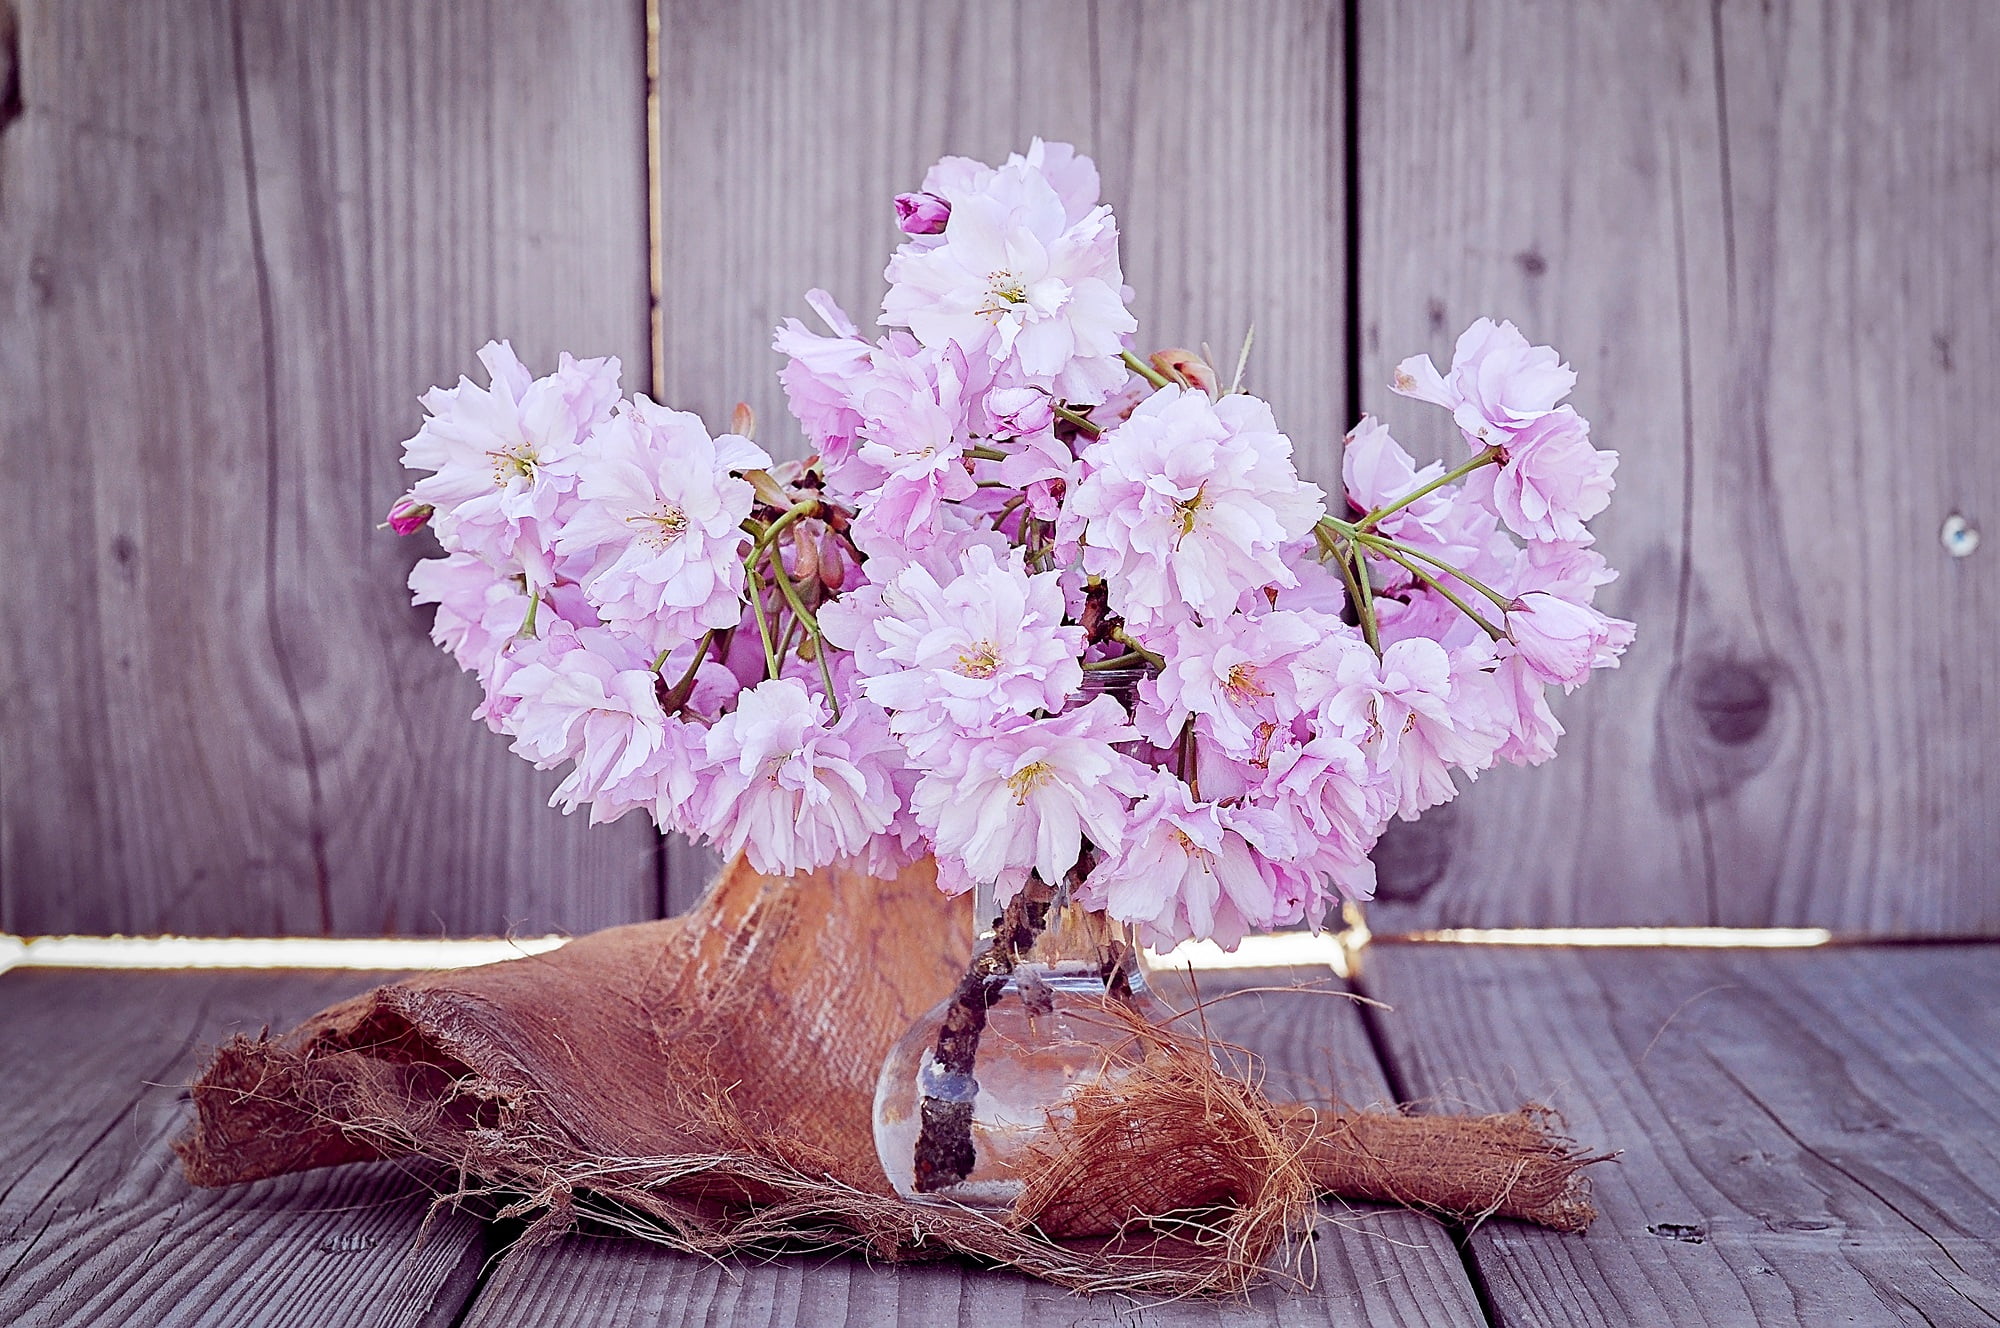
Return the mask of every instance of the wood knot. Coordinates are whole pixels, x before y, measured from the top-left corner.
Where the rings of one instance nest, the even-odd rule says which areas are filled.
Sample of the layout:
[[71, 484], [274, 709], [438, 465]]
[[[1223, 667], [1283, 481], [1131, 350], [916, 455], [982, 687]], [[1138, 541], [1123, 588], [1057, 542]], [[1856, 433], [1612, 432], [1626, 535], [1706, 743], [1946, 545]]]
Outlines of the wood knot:
[[1791, 683], [1785, 670], [1775, 661], [1714, 657], [1692, 660], [1676, 670], [1663, 692], [1656, 718], [1657, 736], [1655, 776], [1666, 805], [1674, 811], [1687, 811], [1735, 789], [1770, 764], [1780, 742], [1785, 695]]
[[1694, 676], [1688, 690], [1688, 701], [1714, 741], [1725, 746], [1740, 746], [1757, 738], [1769, 724], [1775, 698], [1769, 679], [1758, 669], [1733, 662], [1719, 661], [1701, 668]]

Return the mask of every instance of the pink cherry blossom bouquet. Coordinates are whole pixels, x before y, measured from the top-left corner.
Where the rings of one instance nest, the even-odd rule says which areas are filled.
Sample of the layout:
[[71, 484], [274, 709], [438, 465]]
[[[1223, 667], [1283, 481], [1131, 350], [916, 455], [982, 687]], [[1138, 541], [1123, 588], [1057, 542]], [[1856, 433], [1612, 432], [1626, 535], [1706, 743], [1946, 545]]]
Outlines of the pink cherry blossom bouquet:
[[617, 360], [563, 358], [539, 379], [501, 342], [479, 352], [491, 382], [434, 389], [404, 459], [423, 476], [389, 516], [399, 533], [429, 525], [446, 551], [411, 573], [416, 603], [437, 605], [433, 637], [484, 685], [480, 717], [538, 767], [570, 766], [552, 802], [606, 822], [633, 810], [776, 874], [852, 860], [885, 875], [930, 854], [947, 892], [988, 883], [1003, 903], [1034, 874], [1072, 901], [1131, 925], [1152, 946], [1318, 921], [1333, 900], [1372, 894], [1371, 848], [1384, 826], [1454, 797], [1454, 773], [1547, 760], [1561, 731], [1545, 695], [1616, 663], [1634, 630], [1591, 603], [1613, 575], [1584, 524], [1608, 505], [1616, 454], [1593, 447], [1585, 419], [1563, 402], [1576, 377], [1553, 350], [1485, 318], [1461, 335], [1448, 372], [1419, 355], [1397, 368], [1394, 390], [1448, 410], [1471, 451], [1461, 464], [1421, 466], [1371, 417], [1345, 438], [1338, 502], [1304, 479], [1271, 407], [1190, 351], [1138, 352], [1113, 219], [1089, 158], [1041, 140], [997, 168], [948, 157], [895, 206], [901, 232], [874, 341], [819, 290], [805, 296], [826, 332], [789, 320], [775, 332], [781, 379], [812, 456], [780, 464], [754, 442], [747, 408], [718, 436], [697, 417], [621, 391]]

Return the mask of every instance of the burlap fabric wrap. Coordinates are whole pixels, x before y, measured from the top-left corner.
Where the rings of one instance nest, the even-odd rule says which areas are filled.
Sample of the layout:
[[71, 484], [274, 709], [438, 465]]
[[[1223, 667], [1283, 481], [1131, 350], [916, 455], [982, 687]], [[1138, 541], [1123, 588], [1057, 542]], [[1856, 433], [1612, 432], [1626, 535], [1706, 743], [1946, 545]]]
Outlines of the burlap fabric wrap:
[[915, 1017], [947, 994], [969, 957], [968, 904], [942, 898], [922, 867], [891, 884], [837, 871], [796, 878], [768, 878], [738, 862], [689, 916], [597, 932], [546, 955], [408, 979], [331, 1007], [282, 1037], [238, 1038], [223, 1046], [194, 1087], [197, 1120], [176, 1146], [192, 1183], [213, 1187], [350, 1161], [419, 1156], [444, 1164], [459, 1196], [485, 1192], [534, 1217], [528, 1239], [557, 1235], [585, 1216], [676, 1247], [710, 1253], [836, 1244], [895, 1261], [962, 1252], [1081, 1289], [1126, 1289], [1168, 1294], [1238, 1290], [1255, 1278], [1319, 1193], [1399, 1202], [1447, 1214], [1512, 1216], [1577, 1230], [1592, 1218], [1578, 1153], [1531, 1112], [1479, 1118], [1328, 1112], [1270, 1100], [1217, 1071], [1205, 1045], [1183, 1035], [1140, 1030], [1148, 1049], [1143, 1071], [1117, 1088], [1085, 1094], [1007, 1218], [900, 1200], [876, 1163], [870, 1123], [874, 1081], [885, 1051]]

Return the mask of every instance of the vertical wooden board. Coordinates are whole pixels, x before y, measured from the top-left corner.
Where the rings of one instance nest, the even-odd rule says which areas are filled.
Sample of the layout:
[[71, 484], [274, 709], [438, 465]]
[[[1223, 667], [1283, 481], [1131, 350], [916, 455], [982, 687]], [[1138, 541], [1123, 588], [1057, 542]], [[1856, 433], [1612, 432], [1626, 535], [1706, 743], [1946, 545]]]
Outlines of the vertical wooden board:
[[[739, 399], [756, 408], [760, 440], [778, 456], [802, 456], [805, 443], [786, 410], [770, 335], [787, 316], [818, 327], [803, 294], [825, 288], [867, 329], [886, 289], [881, 273], [898, 240], [891, 201], [948, 152], [996, 162], [1036, 137], [1069, 141], [1095, 157], [1120, 224], [1123, 265], [1145, 346], [1207, 343], [1229, 365], [1248, 326], [1259, 329], [1246, 384], [1272, 401], [1299, 450], [1302, 471], [1323, 484], [1335, 478], [1346, 365], [1339, 10], [1305, 0], [1260, 5], [1254, 20], [1221, 0], [1110, 0], [1085, 6], [1061, 0], [860, 0], [835, 6], [803, 0], [660, 0], [661, 384], [667, 401], [721, 427]], [[670, 861], [669, 900], [683, 900], [694, 889], [678, 856]]]
[[[957, 1263], [887, 1266], [843, 1256], [795, 1256], [763, 1263], [709, 1261], [630, 1241], [573, 1236], [546, 1247], [507, 1254], [474, 1303], [466, 1328], [493, 1328], [527, 1322], [567, 1328], [638, 1324], [759, 1326], [972, 1323], [1000, 1328], [1038, 1324], [1186, 1326], [1217, 1325], [1477, 1325], [1484, 1321], [1459, 1257], [1442, 1227], [1407, 1210], [1328, 1201], [1312, 1238], [1281, 1253], [1317, 1283], [1309, 1290], [1272, 1281], [1243, 1300], [1164, 1303], [1118, 1295], [1080, 1297], [1016, 1273], [976, 1269]], [[1309, 1099], [1336, 1096], [1360, 1106], [1387, 1101], [1387, 1090], [1354, 1008], [1333, 980], [1300, 969], [1199, 975], [1210, 1035], [1256, 1051], [1272, 1093]], [[1168, 973], [1155, 976], [1165, 998], [1179, 1009], [1190, 1005], [1185, 983]], [[1318, 991], [1258, 990], [1311, 984], [1317, 975]]]
[[1988, 868], [2000, 846], [1990, 751], [2000, 706], [2000, 565], [1988, 547], [1954, 559], [1939, 538], [1949, 515], [1991, 523], [2000, 502], [1974, 366], [1995, 355], [1998, 87], [1987, 70], [2000, 41], [2000, 11], [1974, 0], [1897, 9], [1857, 2], [1575, 5], [1510, 0], [1424, 7], [1368, 2], [1360, 10], [1362, 394], [1418, 451], [1457, 449], [1437, 411], [1392, 397], [1385, 386], [1399, 358], [1421, 351], [1448, 358], [1455, 333], [1480, 314], [1508, 317], [1566, 354], [1581, 376], [1575, 402], [1621, 459], [1618, 501], [1598, 523], [1604, 551], [1625, 574], [1603, 601], [1640, 628], [1624, 667], [1555, 707], [1570, 731], [1553, 766], [1487, 775], [1453, 808], [1392, 832], [1382, 851], [1384, 925], [1813, 924], [1869, 933], [1989, 934], [2000, 918]]
[[654, 913], [654, 838], [637, 823], [593, 832], [542, 807], [557, 776], [534, 773], [468, 719], [478, 688], [425, 639], [430, 612], [411, 609], [402, 581], [429, 537], [400, 542], [376, 524], [407, 481], [398, 446], [421, 418], [417, 394], [470, 369], [482, 341], [509, 334], [532, 364], [551, 366], [558, 348], [617, 353], [642, 377], [646, 351], [643, 15], [617, 0], [579, 0], [528, 24], [507, 5], [27, 3], [18, 4], [21, 113], [0, 134], [0, 456], [16, 477], [0, 497], [0, 535], [11, 568], [0, 602], [10, 623], [0, 655], [0, 922], [13, 931], [460, 932], [591, 927]]
[[668, 399], [719, 424], [739, 398], [756, 406], [766, 443], [796, 456], [803, 443], [785, 411], [770, 332], [786, 316], [810, 319], [803, 292], [824, 287], [866, 328], [881, 305], [883, 268], [898, 239], [890, 201], [947, 152], [997, 162], [1035, 137], [1069, 141], [1095, 157], [1120, 224], [1124, 268], [1146, 345], [1209, 343], [1229, 363], [1248, 324], [1259, 329], [1247, 384], [1270, 397], [1317, 478], [1327, 477], [1345, 382], [1340, 29], [1336, 7], [1297, 0], [1261, 5], [1252, 19], [1230, 4], [1183, 0], [1171, 4], [877, 0], [831, 7], [795, 0], [749, 4], [691, 0], [661, 5], [663, 355]]
[[138, 973], [17, 970], [0, 977], [0, 1064], [0, 1260], [0, 1321], [32, 1328], [57, 1325], [404, 1325], [447, 1324], [471, 1290], [486, 1249], [480, 1222], [449, 1210], [433, 1216], [426, 1182], [390, 1163], [345, 1167], [210, 1191], [189, 1188], [167, 1146], [188, 1120], [185, 1083], [199, 1068], [202, 1048], [234, 1031], [254, 1033], [267, 1021], [284, 1026], [370, 983], [365, 974]]
[[1558, 1106], [1581, 1143], [1621, 1154], [1590, 1172], [1600, 1217], [1583, 1236], [1497, 1221], [1477, 1229], [1471, 1242], [1500, 1324], [1975, 1324], [2000, 1315], [2000, 1022], [1989, 993], [2000, 976], [2000, 947], [1833, 948], [1813, 951], [1578, 950], [1394, 943], [1369, 950], [1368, 991], [1396, 1007], [1379, 1021], [1409, 1089], [1449, 1108], [1512, 1109], [1526, 1097]]

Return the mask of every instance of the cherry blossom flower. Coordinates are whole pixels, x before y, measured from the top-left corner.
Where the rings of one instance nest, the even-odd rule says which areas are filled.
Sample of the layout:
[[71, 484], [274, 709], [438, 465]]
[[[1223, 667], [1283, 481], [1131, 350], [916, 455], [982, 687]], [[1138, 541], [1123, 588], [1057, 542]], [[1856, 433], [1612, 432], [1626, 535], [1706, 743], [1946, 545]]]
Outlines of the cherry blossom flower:
[[1403, 360], [1395, 372], [1391, 390], [1447, 408], [1474, 446], [1505, 442], [1505, 438], [1553, 409], [1574, 386], [1576, 375], [1550, 346], [1532, 346], [1513, 324], [1480, 317], [1458, 338], [1449, 375], [1441, 375], [1427, 354]]
[[912, 754], [921, 758], [927, 748], [952, 730], [968, 731], [997, 718], [1058, 709], [1081, 684], [1082, 628], [1062, 626], [1065, 606], [1055, 573], [1028, 575], [1018, 548], [997, 559], [991, 549], [976, 545], [963, 555], [961, 574], [940, 585], [927, 568], [913, 565], [898, 576], [894, 585], [908, 611], [875, 621], [875, 631], [883, 643], [874, 665], [888, 670], [861, 680], [863, 694], [892, 712], [891, 729], [911, 743]]
[[898, 194], [894, 200], [898, 228], [909, 235], [934, 235], [943, 232], [950, 214], [950, 203], [940, 196], [926, 192]]
[[1591, 538], [1584, 523], [1607, 508], [1615, 483], [1611, 476], [1618, 462], [1616, 452], [1595, 449], [1589, 442], [1587, 421], [1566, 406], [1534, 419], [1506, 440], [1502, 465], [1474, 471], [1465, 481], [1467, 494], [1490, 505], [1511, 530], [1528, 540], [1580, 543]]
[[745, 581], [741, 559], [746, 538], [740, 527], [755, 502], [752, 486], [730, 472], [770, 465], [769, 455], [748, 440], [731, 434], [712, 439], [697, 416], [664, 408], [642, 396], [591, 434], [584, 446], [574, 505], [555, 541], [556, 551], [589, 567], [582, 577], [583, 589], [607, 622], [637, 634], [658, 651], [714, 629], [727, 629], [739, 622]]
[[1324, 894], [1309, 871], [1300, 871], [1286, 861], [1298, 848], [1279, 817], [1253, 808], [1197, 801], [1182, 780], [1164, 772], [1155, 772], [1128, 818], [1122, 843], [1093, 869], [1079, 892], [1080, 901], [1138, 927], [1141, 941], [1160, 950], [1194, 937], [1209, 938], [1233, 950], [1249, 931], [1300, 921], [1310, 905], [1323, 908]]
[[[1100, 179], [1093, 161], [1064, 142], [1046, 142], [1037, 136], [1025, 153], [1013, 153], [998, 169], [968, 157], [947, 156], [927, 171], [919, 193], [940, 200], [947, 212], [953, 201], [989, 190], [1002, 169], [1038, 173], [1055, 192], [1062, 205], [1066, 222], [1072, 226], [1084, 219], [1099, 205]], [[932, 246], [943, 243], [941, 232], [907, 232], [913, 235], [913, 244]]]
[[877, 357], [875, 376], [869, 380], [858, 402], [863, 418], [855, 455], [874, 479], [872, 499], [859, 519], [866, 534], [878, 534], [904, 547], [915, 548], [931, 542], [942, 530], [943, 504], [972, 496], [977, 485], [964, 464], [965, 420], [972, 401], [990, 378], [990, 366], [970, 364], [959, 346], [946, 346], [942, 351]]
[[[1256, 616], [1233, 614], [1203, 623], [1184, 622], [1176, 629], [1166, 665], [1158, 678], [1141, 684], [1140, 692], [1166, 723], [1157, 724], [1150, 706], [1140, 731], [1157, 746], [1167, 746], [1186, 720], [1197, 714], [1207, 721], [1206, 731], [1227, 755], [1244, 756], [1268, 744], [1268, 736], [1317, 702], [1317, 671], [1305, 656], [1338, 637], [1318, 615], [1276, 611]], [[1311, 690], [1302, 702], [1301, 683]]]
[[518, 633], [526, 621], [530, 600], [520, 578], [507, 576], [482, 559], [468, 553], [453, 553], [440, 558], [422, 559], [411, 570], [408, 581], [415, 605], [437, 604], [431, 635], [434, 642], [449, 652], [463, 669], [474, 672], [484, 683], [506, 643]]
[[831, 337], [814, 334], [798, 318], [787, 319], [774, 334], [773, 348], [788, 358], [779, 375], [793, 414], [832, 470], [848, 462], [862, 419], [854, 401], [873, 368], [874, 347], [861, 338], [855, 325], [827, 292], [816, 289], [807, 293], [806, 301], [834, 333]]
[[1490, 703], [1505, 730], [1506, 738], [1496, 752], [1496, 759], [1519, 765], [1538, 765], [1554, 757], [1557, 741], [1564, 730], [1547, 703], [1545, 683], [1518, 653], [1501, 659], [1491, 675]]
[[483, 390], [462, 377], [456, 388], [434, 388], [421, 399], [430, 416], [403, 448], [406, 467], [434, 471], [411, 487], [410, 500], [434, 507], [431, 523], [446, 550], [471, 552], [497, 565], [519, 565], [536, 585], [553, 579], [538, 526], [550, 522], [574, 485], [580, 438], [606, 418], [618, 393], [619, 362], [614, 358], [577, 360], [565, 353], [555, 374], [534, 380], [506, 342], [490, 342], [478, 353], [492, 380]]
[[656, 679], [636, 641], [605, 629], [561, 630], [527, 645], [497, 691], [511, 702], [504, 727], [514, 738], [514, 750], [543, 770], [573, 759], [576, 766], [556, 790], [550, 802], [572, 812], [579, 802], [603, 798], [610, 804], [645, 805], [654, 801], [654, 788], [641, 772], [665, 740], [666, 717], [656, 696]]
[[1204, 394], [1171, 386], [1157, 391], [1123, 424], [1083, 450], [1084, 477], [1068, 492], [1059, 536], [1081, 541], [1083, 568], [1111, 585], [1111, 607], [1138, 633], [1156, 632], [1192, 615], [1227, 615], [1247, 589], [1296, 584], [1296, 577], [1278, 556], [1282, 545], [1305, 535], [1324, 512], [1318, 487], [1299, 480], [1291, 460], [1291, 448], [1264, 401], [1239, 393], [1214, 403]]
[[848, 702], [839, 720], [833, 722], [823, 701], [793, 679], [768, 680], [742, 694], [734, 710], [708, 730], [706, 745], [708, 786], [699, 818], [702, 829], [725, 855], [743, 851], [757, 871], [779, 875], [814, 869], [866, 851], [872, 837], [889, 827], [894, 805], [890, 774], [899, 757], [880, 712], [862, 703]]
[[1456, 680], [1453, 657], [1433, 640], [1419, 637], [1390, 644], [1378, 661], [1354, 653], [1344, 657], [1336, 688], [1321, 710], [1322, 716], [1369, 757], [1373, 771], [1394, 781], [1396, 810], [1405, 820], [1456, 795], [1450, 772], [1455, 768], [1474, 773], [1489, 766], [1505, 735], [1488, 708], [1463, 705], [1477, 694]]
[[952, 344], [1007, 362], [1022, 383], [1044, 387], [1070, 402], [1095, 403], [1124, 381], [1128, 373], [1119, 360], [1123, 337], [1138, 327], [1124, 305], [1115, 226], [1108, 208], [1099, 207], [1072, 221], [1061, 196], [1041, 171], [1023, 160], [1008, 163], [973, 190], [955, 194], [940, 245], [905, 245], [889, 263], [882, 323], [907, 328], [930, 349]]
[[1113, 850], [1119, 844], [1130, 799], [1137, 794], [1146, 768], [1115, 746], [1137, 737], [1117, 700], [1101, 695], [1084, 706], [1048, 719], [1016, 718], [948, 743], [913, 790], [910, 808], [929, 834], [941, 859], [956, 859], [941, 881], [996, 883], [1001, 902], [1012, 897], [1032, 869], [1045, 881], [1060, 882], [1076, 863], [1085, 837], [1100, 850]]
[[1587, 605], [1575, 603], [1544, 591], [1531, 591], [1516, 598], [1506, 615], [1510, 638], [1518, 654], [1539, 679], [1572, 690], [1586, 680], [1593, 668], [1616, 665], [1617, 656], [1632, 639], [1632, 624], [1613, 619]]
[[428, 523], [433, 511], [429, 504], [421, 503], [406, 494], [393, 504], [386, 518], [386, 524], [399, 535], [411, 535]]

